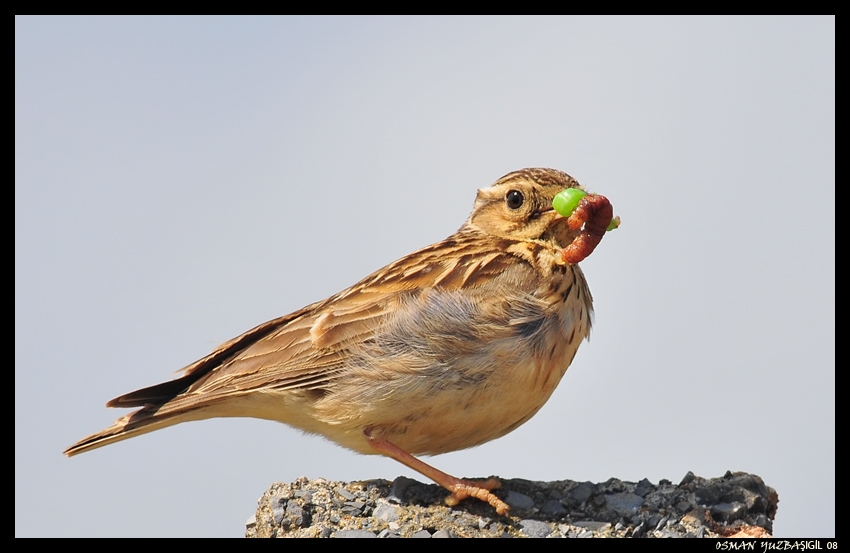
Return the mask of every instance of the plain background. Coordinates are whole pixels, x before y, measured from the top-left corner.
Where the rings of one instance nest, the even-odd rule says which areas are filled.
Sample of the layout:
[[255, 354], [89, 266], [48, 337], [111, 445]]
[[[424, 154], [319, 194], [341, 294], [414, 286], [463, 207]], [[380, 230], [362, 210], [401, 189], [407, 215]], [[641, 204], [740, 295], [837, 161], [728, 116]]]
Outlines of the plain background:
[[68, 460], [61, 450], [124, 413], [102, 407], [113, 396], [160, 381], [245, 329], [333, 294], [403, 255], [456, 231], [472, 208], [475, 191], [510, 171], [529, 166], [556, 167], [610, 198], [623, 222], [583, 265], [596, 301], [596, 325], [552, 399], [536, 417], [509, 436], [474, 449], [430, 459], [437, 467], [457, 475], [519, 477], [538, 480], [680, 479], [689, 471], [711, 478], [732, 469], [757, 473], [781, 495], [774, 533], [784, 537], [835, 536], [835, 236], [835, 17], [664, 18], [18, 18], [15, 23], [15, 530], [17, 536], [241, 536], [258, 498], [271, 483], [307, 476], [348, 480], [418, 476], [390, 459], [360, 456], [277, 423], [244, 419], [203, 421], [170, 428]]

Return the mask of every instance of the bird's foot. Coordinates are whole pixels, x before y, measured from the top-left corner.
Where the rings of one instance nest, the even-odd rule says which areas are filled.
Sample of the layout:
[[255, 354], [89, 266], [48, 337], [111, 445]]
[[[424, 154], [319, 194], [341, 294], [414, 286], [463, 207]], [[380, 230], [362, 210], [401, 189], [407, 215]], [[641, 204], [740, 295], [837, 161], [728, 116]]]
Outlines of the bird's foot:
[[486, 502], [495, 508], [499, 516], [508, 513], [509, 506], [490, 491], [501, 487], [501, 482], [496, 478], [492, 477], [482, 481], [476, 481], [460, 479], [450, 475], [422, 461], [384, 438], [374, 436], [372, 428], [366, 428], [363, 433], [372, 448], [381, 453], [400, 462], [412, 469], [428, 477], [452, 493], [445, 500], [446, 505], [453, 506], [468, 497], [474, 497]]
[[449, 506], [454, 506], [467, 497], [474, 497], [488, 503], [495, 508], [498, 515], [505, 515], [509, 510], [509, 506], [490, 491], [501, 487], [501, 482], [499, 479], [492, 477], [482, 481], [459, 479], [446, 475], [455, 481], [448, 485], [440, 483], [452, 493], [445, 499], [445, 503]]

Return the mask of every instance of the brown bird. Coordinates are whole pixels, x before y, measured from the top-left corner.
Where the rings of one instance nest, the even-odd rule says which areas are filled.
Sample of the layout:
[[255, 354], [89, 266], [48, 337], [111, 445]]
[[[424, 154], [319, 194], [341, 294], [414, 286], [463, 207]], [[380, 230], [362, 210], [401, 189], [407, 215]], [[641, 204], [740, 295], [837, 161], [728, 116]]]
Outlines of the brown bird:
[[70, 456], [179, 423], [216, 417], [252, 417], [283, 422], [306, 432], [319, 434], [361, 454], [384, 454], [433, 479], [452, 493], [446, 500], [451, 506], [469, 495], [487, 501], [502, 515], [509, 507], [490, 491], [500, 486], [498, 480], [474, 481], [457, 479], [417, 459], [413, 454], [438, 454], [476, 446], [505, 435], [527, 421], [547, 402], [591, 328], [592, 298], [581, 269], [575, 263], [591, 252], [611, 220], [611, 206], [603, 196], [588, 195], [572, 218], [560, 215], [551, 208], [554, 196], [564, 189], [582, 187], [566, 173], [550, 169], [524, 169], [507, 175], [478, 192], [473, 211], [461, 228], [448, 238], [404, 257], [330, 298], [255, 327], [183, 369], [181, 377], [111, 399], [107, 407], [142, 407], [105, 429], [78, 442], [64, 452]]

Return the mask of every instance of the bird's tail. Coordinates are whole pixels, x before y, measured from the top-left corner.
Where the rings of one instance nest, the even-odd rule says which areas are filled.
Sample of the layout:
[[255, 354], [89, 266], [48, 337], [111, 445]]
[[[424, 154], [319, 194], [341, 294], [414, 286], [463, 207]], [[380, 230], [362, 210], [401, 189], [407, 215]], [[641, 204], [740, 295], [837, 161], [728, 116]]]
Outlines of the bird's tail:
[[153, 406], [143, 408], [118, 419], [110, 427], [86, 437], [65, 450], [64, 454], [69, 457], [95, 449], [183, 422], [205, 418], [201, 416], [193, 416], [198, 410], [161, 414], [157, 412], [161, 406]]
[[[237, 394], [225, 386], [214, 392], [208, 389], [203, 394], [190, 393], [207, 379], [211, 378], [223, 364], [235, 358], [244, 350], [296, 318], [310, 312], [313, 306], [308, 306], [287, 316], [266, 322], [227, 342], [205, 357], [182, 369], [183, 376], [122, 395], [108, 402], [107, 407], [125, 408], [140, 407], [142, 408], [119, 419], [108, 428], [84, 438], [64, 451], [65, 456], [72, 456], [130, 438], [180, 423], [218, 416], [254, 416], [252, 413], [238, 415], [231, 409], [220, 410], [222, 402]], [[225, 382], [230, 382], [231, 375]]]

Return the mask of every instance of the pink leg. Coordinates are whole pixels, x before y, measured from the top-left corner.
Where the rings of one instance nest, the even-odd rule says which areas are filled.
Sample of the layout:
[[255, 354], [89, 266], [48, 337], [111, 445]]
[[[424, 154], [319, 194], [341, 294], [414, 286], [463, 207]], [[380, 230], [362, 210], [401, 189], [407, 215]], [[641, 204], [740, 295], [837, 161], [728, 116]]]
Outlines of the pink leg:
[[485, 481], [478, 482], [459, 479], [441, 471], [418, 459], [385, 439], [373, 437], [368, 429], [363, 432], [370, 444], [375, 450], [393, 459], [426, 476], [452, 493], [445, 499], [446, 505], [453, 506], [468, 497], [474, 497], [487, 502], [496, 509], [497, 514], [503, 515], [508, 512], [509, 506], [492, 493], [491, 490], [497, 489], [502, 485], [498, 479], [490, 478]]

